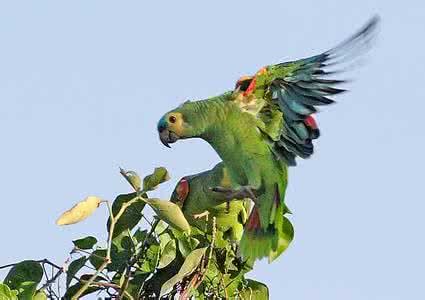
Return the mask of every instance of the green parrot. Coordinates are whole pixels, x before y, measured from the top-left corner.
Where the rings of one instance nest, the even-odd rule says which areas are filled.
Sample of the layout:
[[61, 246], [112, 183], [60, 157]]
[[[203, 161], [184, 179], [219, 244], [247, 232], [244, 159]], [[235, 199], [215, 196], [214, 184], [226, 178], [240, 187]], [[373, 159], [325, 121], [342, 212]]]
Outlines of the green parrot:
[[329, 72], [328, 68], [351, 60], [367, 50], [376, 32], [379, 18], [374, 16], [361, 30], [336, 47], [321, 54], [304, 59], [267, 66], [261, 69], [253, 76], [239, 78], [234, 90], [205, 100], [188, 101], [163, 116], [158, 123], [159, 138], [166, 147], [180, 139], [200, 138], [206, 141], [214, 148], [225, 164], [230, 180], [230, 187], [211, 184], [211, 190], [224, 200], [251, 198], [254, 206], [246, 223], [240, 245], [241, 254], [245, 257], [256, 260], [268, 256], [270, 262], [281, 254], [287, 247], [281, 243], [290, 239], [285, 237], [290, 231], [290, 223], [283, 215], [290, 212], [285, 203], [285, 193], [287, 185], [288, 166], [295, 165], [295, 157], [308, 158], [313, 154], [313, 139], [317, 139], [320, 133], [312, 114], [317, 112], [316, 106], [327, 105], [335, 102], [329, 97], [346, 91], [335, 86], [346, 81], [327, 78], [335, 73]]
[[214, 216], [216, 221], [217, 230], [222, 232], [225, 238], [235, 242], [241, 240], [244, 225], [248, 219], [249, 209], [249, 199], [243, 200], [236, 200], [228, 202], [210, 189], [211, 186], [223, 186], [230, 187], [230, 181], [227, 172], [223, 163], [221, 162], [212, 169], [198, 174], [183, 177], [178, 183], [173, 192], [171, 197], [171, 201], [179, 205], [189, 223], [197, 228], [211, 232], [212, 225], [211, 221]]

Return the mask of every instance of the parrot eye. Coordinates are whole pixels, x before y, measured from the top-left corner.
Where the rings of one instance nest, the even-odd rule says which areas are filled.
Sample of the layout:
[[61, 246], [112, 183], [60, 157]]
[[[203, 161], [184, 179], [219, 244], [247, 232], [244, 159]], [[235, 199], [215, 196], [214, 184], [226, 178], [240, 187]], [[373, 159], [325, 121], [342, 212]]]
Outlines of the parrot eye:
[[170, 124], [171, 123], [175, 123], [176, 121], [176, 117], [174, 116], [170, 116], [169, 119]]

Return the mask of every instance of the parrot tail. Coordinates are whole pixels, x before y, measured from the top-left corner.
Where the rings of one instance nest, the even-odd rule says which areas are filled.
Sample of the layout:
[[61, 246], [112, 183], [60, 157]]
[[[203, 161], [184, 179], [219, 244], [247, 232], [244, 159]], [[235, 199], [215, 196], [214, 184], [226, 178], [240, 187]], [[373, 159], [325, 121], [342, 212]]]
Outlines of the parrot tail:
[[265, 230], [261, 227], [259, 214], [258, 207], [255, 205], [252, 211], [245, 226], [244, 232], [240, 244], [240, 250], [243, 258], [249, 261], [255, 261], [256, 259], [260, 259], [269, 255], [273, 250], [273, 246], [275, 238], [275, 233], [274, 226], [270, 226]]
[[265, 229], [261, 226], [259, 210], [257, 205], [255, 205], [247, 221], [242, 238], [240, 242], [240, 250], [243, 258], [253, 263], [256, 259], [260, 259], [267, 256], [270, 263], [287, 249], [294, 236], [294, 230], [292, 224], [284, 215], [287, 210], [285, 205], [281, 205], [278, 191], [276, 191], [275, 199], [271, 214], [271, 223]]

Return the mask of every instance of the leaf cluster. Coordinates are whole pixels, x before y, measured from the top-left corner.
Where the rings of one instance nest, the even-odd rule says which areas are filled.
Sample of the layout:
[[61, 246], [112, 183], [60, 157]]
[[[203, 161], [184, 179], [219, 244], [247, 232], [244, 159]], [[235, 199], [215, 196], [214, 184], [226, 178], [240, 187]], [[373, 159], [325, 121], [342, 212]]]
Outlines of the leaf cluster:
[[[87, 236], [73, 241], [73, 247], [68, 261], [61, 267], [46, 260], [37, 261], [27, 260], [13, 265], [0, 287], [0, 299], [77, 299], [93, 293], [102, 294], [113, 299], [234, 299], [268, 299], [268, 289], [264, 284], [245, 278], [245, 274], [251, 270], [251, 266], [239, 256], [237, 244], [230, 242], [223, 238], [223, 233], [217, 230], [213, 219], [213, 230], [202, 230], [189, 224], [178, 206], [168, 201], [148, 197], [147, 193], [153, 190], [163, 182], [169, 179], [167, 169], [160, 167], [142, 180], [135, 171], [119, 170], [135, 192], [118, 195], [112, 203], [96, 197], [96, 201], [86, 199], [62, 215], [57, 223], [61, 225], [73, 224], [87, 218], [101, 203], [107, 203], [109, 215], [106, 225], [108, 240], [106, 244], [93, 236]], [[150, 206], [156, 215], [152, 217], [147, 216], [145, 210], [146, 205]], [[45, 266], [49, 264], [54, 272], [49, 276]], [[98, 204], [87, 207], [90, 202]]]

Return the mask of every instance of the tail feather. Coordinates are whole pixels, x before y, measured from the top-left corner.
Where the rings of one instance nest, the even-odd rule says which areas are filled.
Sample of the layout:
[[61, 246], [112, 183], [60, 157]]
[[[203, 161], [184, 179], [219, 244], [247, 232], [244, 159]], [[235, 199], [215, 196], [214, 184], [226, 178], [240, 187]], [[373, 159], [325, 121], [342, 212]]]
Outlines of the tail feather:
[[274, 250], [269, 253], [269, 263], [270, 263], [286, 250], [289, 246], [294, 236], [294, 229], [290, 221], [284, 216], [283, 215], [282, 221], [282, 225], [281, 229], [282, 229], [279, 233], [277, 241], [277, 246]]
[[294, 230], [292, 224], [284, 215], [287, 211], [285, 205], [280, 203], [280, 199], [278, 189], [277, 189], [273, 203], [270, 222], [265, 229], [261, 226], [259, 210], [257, 204], [253, 209], [245, 226], [245, 229], [240, 244], [241, 253], [244, 258], [252, 262], [263, 257], [268, 257], [269, 263], [275, 259], [287, 249], [294, 236]]
[[280, 215], [278, 224], [280, 224], [279, 228], [275, 228], [275, 224], [271, 224], [265, 229], [253, 225], [260, 224], [256, 223], [257, 207], [254, 207], [244, 231], [240, 244], [240, 250], [243, 258], [252, 261], [266, 257], [268, 257], [269, 263], [275, 259], [287, 249], [294, 236], [294, 230], [290, 221], [280, 213]]

